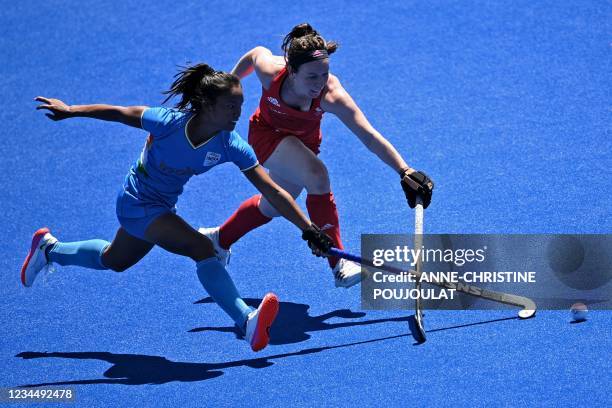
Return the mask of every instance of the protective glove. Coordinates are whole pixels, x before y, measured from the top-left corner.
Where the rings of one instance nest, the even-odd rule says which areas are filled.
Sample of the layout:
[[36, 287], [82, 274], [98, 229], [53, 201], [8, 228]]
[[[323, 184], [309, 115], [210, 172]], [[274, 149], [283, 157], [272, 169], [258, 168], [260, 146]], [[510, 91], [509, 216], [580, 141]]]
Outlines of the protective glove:
[[401, 179], [401, 185], [407, 199], [409, 206], [413, 209], [416, 205], [416, 200], [417, 196], [421, 197], [423, 205], [423, 208], [427, 208], [430, 204], [434, 187], [434, 183], [423, 171], [415, 171], [409, 174], [408, 173], [409, 169], [405, 169], [400, 173]]
[[303, 240], [307, 241], [309, 247], [314, 255], [322, 257], [333, 247], [334, 243], [330, 237], [320, 230], [320, 228], [314, 224], [312, 224], [311, 227], [303, 231], [302, 238]]

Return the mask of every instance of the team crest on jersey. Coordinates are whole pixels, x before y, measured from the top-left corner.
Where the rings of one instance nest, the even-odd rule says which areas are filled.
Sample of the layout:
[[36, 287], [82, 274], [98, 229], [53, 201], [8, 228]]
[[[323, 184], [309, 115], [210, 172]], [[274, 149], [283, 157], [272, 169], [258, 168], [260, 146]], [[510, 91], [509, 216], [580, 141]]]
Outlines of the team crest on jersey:
[[206, 166], [213, 166], [217, 164], [221, 158], [221, 154], [214, 152], [207, 152], [203, 165]]
[[315, 110], [316, 114], [318, 115], [322, 115], [323, 113], [322, 109], [319, 107], [318, 106]]
[[275, 106], [280, 107], [280, 105], [277, 99], [273, 97], [268, 97], [267, 100], [272, 104]]

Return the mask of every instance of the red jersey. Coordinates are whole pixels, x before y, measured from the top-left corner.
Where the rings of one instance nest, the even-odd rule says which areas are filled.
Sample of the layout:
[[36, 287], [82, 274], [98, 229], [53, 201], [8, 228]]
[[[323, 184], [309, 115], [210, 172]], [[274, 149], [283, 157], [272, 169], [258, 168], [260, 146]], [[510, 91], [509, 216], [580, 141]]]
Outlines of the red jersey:
[[284, 67], [273, 79], [268, 90], [262, 87], [262, 94], [258, 108], [250, 118], [249, 135], [249, 142], [253, 147], [260, 162], [264, 163], [284, 136], [294, 136], [298, 138], [310, 149], [318, 155], [321, 141], [320, 123], [324, 113], [320, 106], [325, 90], [316, 98], [312, 99], [310, 109], [304, 112], [289, 106], [283, 102], [280, 93], [281, 87], [287, 76], [287, 71]]

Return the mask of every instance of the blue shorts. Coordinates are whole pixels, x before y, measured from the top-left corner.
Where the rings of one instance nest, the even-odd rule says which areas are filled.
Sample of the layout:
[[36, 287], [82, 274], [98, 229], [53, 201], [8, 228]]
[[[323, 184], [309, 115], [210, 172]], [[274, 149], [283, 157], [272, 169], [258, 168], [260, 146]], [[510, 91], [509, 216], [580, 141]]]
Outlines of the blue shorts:
[[145, 236], [145, 232], [150, 223], [158, 217], [168, 213], [176, 213], [176, 207], [170, 207], [163, 203], [152, 201], [143, 200], [139, 198], [122, 188], [117, 195], [116, 206], [116, 213], [120, 224], [130, 235], [146, 241]]

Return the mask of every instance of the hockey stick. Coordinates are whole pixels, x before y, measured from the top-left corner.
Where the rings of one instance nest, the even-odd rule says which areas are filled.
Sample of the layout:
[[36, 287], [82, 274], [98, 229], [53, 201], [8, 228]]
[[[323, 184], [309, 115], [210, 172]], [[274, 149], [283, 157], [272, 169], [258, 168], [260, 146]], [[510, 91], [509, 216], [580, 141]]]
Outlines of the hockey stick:
[[[467, 284], [455, 283], [436, 279], [432, 276], [428, 283], [447, 289], [453, 289], [458, 292], [496, 302], [521, 308], [518, 315], [521, 319], [527, 319], [536, 315], [536, 305], [534, 301], [526, 297], [488, 290]], [[396, 274], [402, 274], [406, 272], [402, 269], [387, 265], [377, 266], [370, 260], [332, 247], [328, 252], [328, 255], [342, 258], [353, 261], [359, 264]], [[408, 272], [415, 277], [416, 280], [420, 280], [422, 273], [421, 271], [409, 270]]]
[[[417, 250], [421, 248], [423, 242], [424, 220], [424, 212], [421, 198], [417, 196], [415, 210], [415, 224], [414, 245], [414, 249]], [[426, 341], [426, 336], [423, 321], [422, 305], [420, 296], [418, 296], [415, 301], [414, 327], [410, 327], [415, 330], [411, 330], [417, 342], [422, 343]], [[422, 272], [422, 261], [421, 257], [417, 257], [416, 268], [416, 272], [420, 275]], [[415, 287], [420, 294], [421, 284], [419, 279], [416, 279]]]

